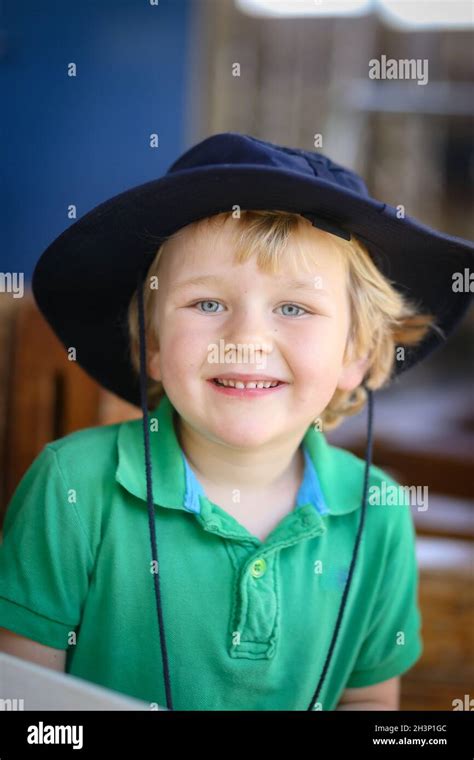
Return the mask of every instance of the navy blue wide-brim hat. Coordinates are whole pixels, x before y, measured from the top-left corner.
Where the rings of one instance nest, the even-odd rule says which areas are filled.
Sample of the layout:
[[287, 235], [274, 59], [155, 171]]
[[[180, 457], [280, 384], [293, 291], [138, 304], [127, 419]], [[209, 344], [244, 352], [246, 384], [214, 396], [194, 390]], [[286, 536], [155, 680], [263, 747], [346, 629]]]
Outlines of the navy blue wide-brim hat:
[[[65, 230], [42, 254], [33, 272], [32, 291], [40, 309], [65, 347], [76, 347], [78, 363], [103, 386], [129, 402], [140, 406], [140, 384], [130, 362], [127, 309], [140, 277], [144, 277], [161, 241], [178, 229], [194, 221], [232, 208], [286, 210], [308, 216], [315, 226], [350, 240], [351, 233], [364, 243], [378, 268], [402, 292], [435, 317], [437, 324], [447, 338], [467, 311], [471, 296], [468, 289], [458, 293], [453, 287], [453, 275], [472, 268], [474, 247], [471, 242], [436, 231], [409, 217], [398, 218], [396, 208], [371, 197], [362, 178], [318, 152], [280, 146], [242, 134], [229, 132], [211, 136], [191, 148], [172, 164], [164, 176], [125, 191], [100, 204]], [[443, 336], [431, 331], [422, 343], [413, 348], [407, 347], [404, 361], [396, 362], [395, 374], [399, 374], [418, 362], [444, 342]]]

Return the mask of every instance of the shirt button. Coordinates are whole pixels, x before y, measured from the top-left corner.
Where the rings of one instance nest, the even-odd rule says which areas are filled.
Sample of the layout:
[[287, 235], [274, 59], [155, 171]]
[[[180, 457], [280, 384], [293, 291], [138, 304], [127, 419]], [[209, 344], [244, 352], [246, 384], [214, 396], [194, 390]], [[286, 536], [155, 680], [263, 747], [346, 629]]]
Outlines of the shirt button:
[[207, 521], [206, 525], [208, 529], [213, 530], [218, 530], [219, 528], [220, 527], [218, 522], [213, 520], [209, 520], [211, 521]]
[[267, 565], [265, 559], [262, 558], [255, 560], [251, 567], [251, 573], [253, 577], [258, 578], [264, 575], [266, 571]]

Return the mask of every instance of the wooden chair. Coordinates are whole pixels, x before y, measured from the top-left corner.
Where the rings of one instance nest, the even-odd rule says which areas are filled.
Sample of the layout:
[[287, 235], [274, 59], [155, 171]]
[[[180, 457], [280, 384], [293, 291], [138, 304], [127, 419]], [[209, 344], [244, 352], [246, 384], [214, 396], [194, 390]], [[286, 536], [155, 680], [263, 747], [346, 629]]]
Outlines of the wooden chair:
[[30, 289], [26, 289], [23, 299], [15, 299], [8, 294], [1, 294], [0, 307], [0, 464], [0, 531], [8, 503], [19, 481], [41, 449], [49, 442], [82, 428], [112, 423], [140, 416], [140, 410], [105, 390], [75, 362], [68, 360], [67, 352], [37, 307]]
[[6, 296], [2, 296], [2, 319], [3, 329], [1, 337], [3, 360], [1, 383], [2, 406], [4, 411], [0, 445], [3, 464], [2, 471], [0, 516], [2, 525], [6, 507], [19, 481], [33, 460], [46, 443], [81, 428], [98, 424], [100, 393], [99, 386], [74, 362], [68, 361], [67, 353], [38, 309], [30, 291], [26, 291], [23, 298], [6, 302]]

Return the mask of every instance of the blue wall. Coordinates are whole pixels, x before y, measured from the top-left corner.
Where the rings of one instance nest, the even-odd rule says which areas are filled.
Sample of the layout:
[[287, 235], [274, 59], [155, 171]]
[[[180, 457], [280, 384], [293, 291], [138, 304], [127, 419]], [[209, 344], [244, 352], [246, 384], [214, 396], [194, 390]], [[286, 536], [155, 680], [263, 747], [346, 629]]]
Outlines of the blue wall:
[[[15, 3], [10, 0], [2, 6], [0, 49], [0, 78], [3, 108], [1, 131], [2, 157], [0, 192], [1, 226], [0, 271], [24, 272], [25, 283], [30, 281], [35, 262], [50, 242], [74, 221], [67, 218], [68, 205], [77, 204], [77, 219], [102, 201], [132, 186], [152, 179], [162, 174], [185, 147], [187, 68], [192, 0], [160, 0], [157, 7], [144, 0], [46, 0]], [[149, 133], [159, 134], [160, 148], [149, 148]], [[70, 61], [77, 64], [77, 77], [69, 77], [66, 70]]]

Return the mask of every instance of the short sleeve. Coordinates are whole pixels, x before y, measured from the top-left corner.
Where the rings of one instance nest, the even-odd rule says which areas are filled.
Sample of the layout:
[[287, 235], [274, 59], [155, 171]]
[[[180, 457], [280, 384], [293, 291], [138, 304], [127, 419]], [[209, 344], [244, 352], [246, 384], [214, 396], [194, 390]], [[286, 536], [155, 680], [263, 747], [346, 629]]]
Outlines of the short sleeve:
[[68, 649], [68, 636], [80, 623], [82, 607], [87, 594], [93, 558], [86, 532], [80, 518], [74, 496], [74, 483], [67, 483], [58, 461], [55, 449], [46, 445], [26, 472], [16, 489], [8, 506], [4, 521], [2, 543], [0, 547], [0, 626], [45, 645], [60, 649]]
[[398, 510], [391, 526], [391, 544], [385, 568], [367, 633], [357, 657], [356, 663], [346, 684], [346, 688], [357, 688], [376, 684], [400, 675], [412, 667], [420, 657], [423, 651], [423, 643], [421, 635], [421, 616], [418, 604], [418, 590], [419, 584], [416, 554], [416, 536], [410, 505], [386, 506], [389, 510]]

